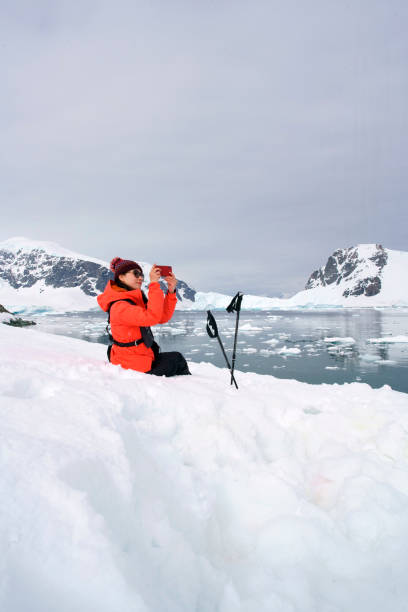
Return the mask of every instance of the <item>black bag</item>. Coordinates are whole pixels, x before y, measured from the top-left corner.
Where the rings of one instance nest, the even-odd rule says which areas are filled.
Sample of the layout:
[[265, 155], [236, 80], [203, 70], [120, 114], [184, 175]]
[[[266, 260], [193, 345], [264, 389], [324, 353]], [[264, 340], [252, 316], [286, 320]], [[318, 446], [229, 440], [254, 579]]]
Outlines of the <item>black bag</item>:
[[153, 364], [155, 360], [157, 360], [158, 357], [160, 352], [160, 347], [155, 340], [153, 343], [151, 347], [154, 353], [154, 359]]

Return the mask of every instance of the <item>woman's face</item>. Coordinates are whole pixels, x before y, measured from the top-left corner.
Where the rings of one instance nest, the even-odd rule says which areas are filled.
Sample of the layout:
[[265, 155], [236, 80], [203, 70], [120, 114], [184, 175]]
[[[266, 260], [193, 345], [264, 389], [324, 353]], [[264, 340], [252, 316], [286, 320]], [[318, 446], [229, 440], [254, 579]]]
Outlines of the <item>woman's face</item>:
[[119, 275], [119, 280], [125, 284], [132, 289], [140, 289], [144, 279], [143, 275], [139, 276], [140, 272], [137, 268], [136, 270], [131, 270], [124, 274]]

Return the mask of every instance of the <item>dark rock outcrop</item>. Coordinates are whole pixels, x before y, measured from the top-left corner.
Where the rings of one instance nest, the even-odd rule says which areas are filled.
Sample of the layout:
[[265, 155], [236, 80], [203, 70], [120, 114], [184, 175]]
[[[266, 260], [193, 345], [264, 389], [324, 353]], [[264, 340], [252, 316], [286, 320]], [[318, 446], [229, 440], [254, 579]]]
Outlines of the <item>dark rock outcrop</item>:
[[15, 289], [32, 287], [38, 280], [43, 280], [45, 285], [55, 288], [80, 286], [84, 293], [90, 296], [95, 296], [102, 291], [111, 275], [109, 269], [94, 262], [66, 257], [60, 257], [48, 254], [44, 250], [37, 249], [30, 252], [19, 251], [15, 254], [0, 249], [0, 278], [6, 281]]
[[343, 292], [343, 296], [346, 297], [364, 295], [370, 297], [378, 294], [381, 290], [381, 279], [377, 276], [375, 277], [370, 277], [362, 280], [358, 282], [352, 290], [346, 290]]
[[[178, 280], [176, 288], [176, 294], [179, 301], [183, 301], [183, 298], [195, 302], [195, 297], [196, 291], [191, 288], [183, 281]], [[162, 281], [160, 281], [160, 285], [165, 294], [167, 290], [167, 285]]]
[[[88, 296], [95, 297], [104, 290], [106, 284], [113, 276], [108, 267], [92, 261], [73, 257], [51, 255], [39, 247], [30, 251], [21, 249], [16, 252], [0, 249], [0, 278], [7, 282], [13, 289], [27, 288], [31, 287], [39, 281], [43, 281], [46, 287], [59, 288], [69, 288], [78, 287]], [[179, 280], [177, 286], [177, 296], [180, 301], [184, 299], [195, 301], [195, 291], [183, 281]], [[167, 289], [165, 283], [161, 282], [162, 289]]]
[[36, 322], [32, 321], [24, 320], [18, 317], [15, 317], [6, 322], [4, 322], [4, 324], [15, 327], [23, 327], [27, 326], [36, 325]]
[[36, 325], [36, 323], [37, 322], [24, 320], [14, 315], [0, 304], [0, 313], [7, 313], [11, 315], [9, 320], [7, 321], [3, 321], [4, 324], [16, 327], [21, 327], [33, 325]]
[[[313, 272], [306, 283], [305, 289], [309, 289], [320, 287], [350, 283], [344, 291], [342, 296], [346, 297], [363, 295], [370, 297], [378, 294], [381, 290], [381, 273], [384, 267], [387, 263], [388, 257], [386, 252], [382, 245], [378, 244], [374, 247], [374, 254], [366, 259], [361, 254], [358, 247], [351, 247], [347, 249], [338, 249], [329, 257], [325, 266]], [[367, 262], [373, 262], [377, 268], [377, 274], [373, 275], [364, 276], [364, 267]]]

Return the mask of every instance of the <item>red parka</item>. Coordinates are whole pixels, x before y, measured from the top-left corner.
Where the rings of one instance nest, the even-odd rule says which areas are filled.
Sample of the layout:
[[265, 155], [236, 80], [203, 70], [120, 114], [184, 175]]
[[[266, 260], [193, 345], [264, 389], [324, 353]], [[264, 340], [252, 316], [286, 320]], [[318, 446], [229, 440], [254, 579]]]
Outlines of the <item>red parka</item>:
[[[110, 280], [107, 284], [103, 293], [96, 297], [99, 305], [106, 313], [111, 303], [110, 318], [112, 337], [119, 342], [130, 342], [141, 338], [140, 327], [151, 326], [168, 322], [174, 313], [177, 301], [176, 293], [169, 293], [165, 296], [158, 282], [151, 282], [148, 291], [148, 303], [144, 303], [141, 289], [129, 290], [123, 289]], [[142, 372], [150, 371], [154, 357], [153, 350], [142, 343], [136, 346], [128, 347], [112, 346], [111, 355], [111, 363], [119, 365], [127, 369], [132, 369]], [[131, 299], [136, 305], [136, 307], [125, 301], [114, 302], [125, 299]]]

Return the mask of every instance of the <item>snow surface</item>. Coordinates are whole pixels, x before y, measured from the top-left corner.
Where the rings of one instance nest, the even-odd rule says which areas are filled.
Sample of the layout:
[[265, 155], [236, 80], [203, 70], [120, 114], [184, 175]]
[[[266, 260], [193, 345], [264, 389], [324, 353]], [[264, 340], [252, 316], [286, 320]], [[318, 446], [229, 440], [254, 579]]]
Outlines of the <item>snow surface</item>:
[[1, 495], [0, 546], [0, 609], [9, 612], [123, 612], [366, 612], [405, 612], [408, 593], [406, 544], [408, 533], [408, 396], [385, 387], [375, 390], [364, 384], [312, 385], [249, 373], [236, 372], [239, 389], [231, 388], [228, 371], [203, 363], [189, 363], [193, 376], [165, 379], [125, 370], [105, 362], [105, 346], [26, 329], [15, 329], [0, 324]]

